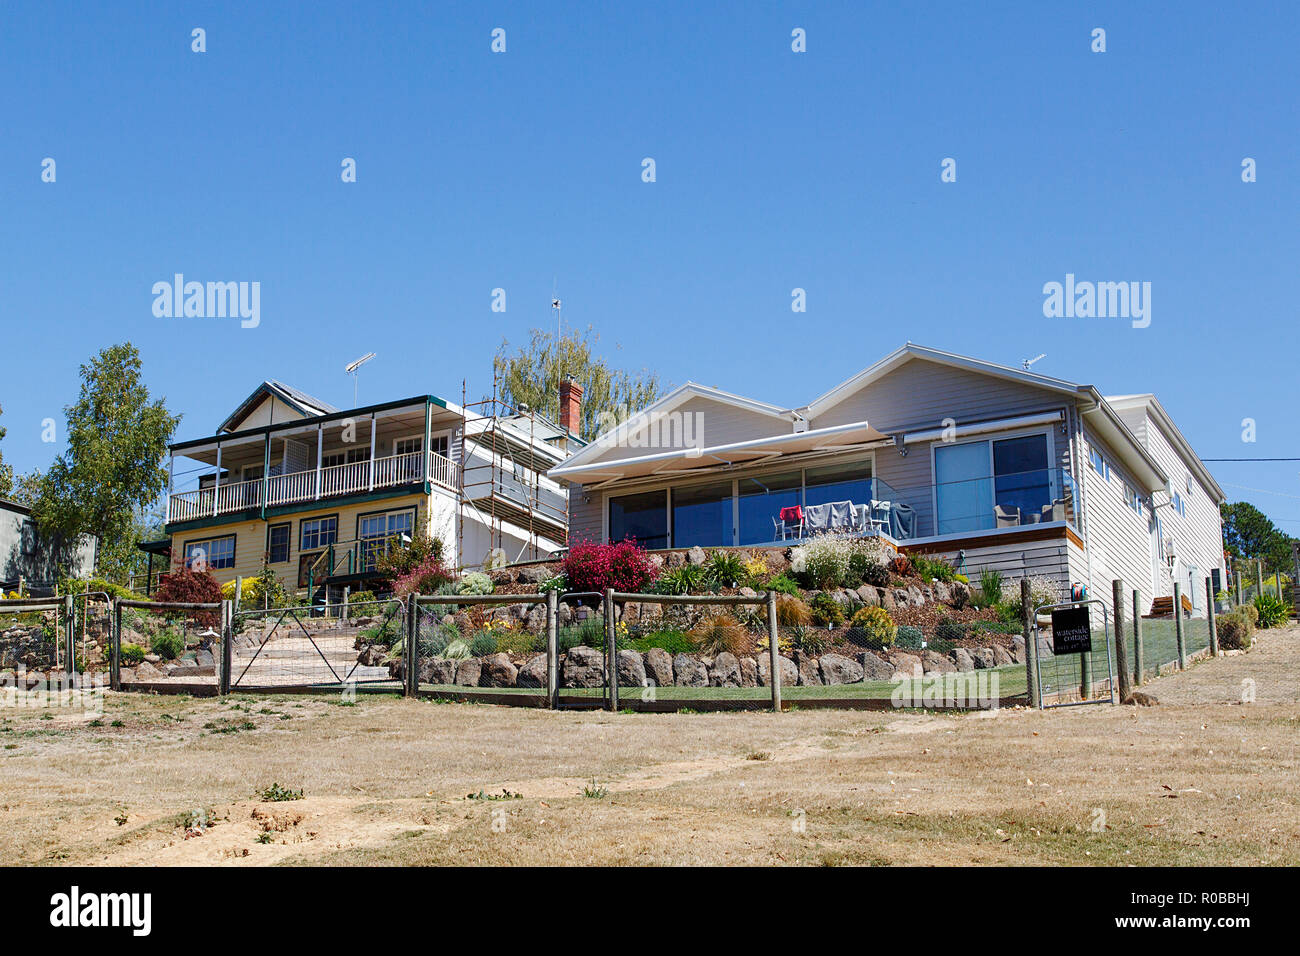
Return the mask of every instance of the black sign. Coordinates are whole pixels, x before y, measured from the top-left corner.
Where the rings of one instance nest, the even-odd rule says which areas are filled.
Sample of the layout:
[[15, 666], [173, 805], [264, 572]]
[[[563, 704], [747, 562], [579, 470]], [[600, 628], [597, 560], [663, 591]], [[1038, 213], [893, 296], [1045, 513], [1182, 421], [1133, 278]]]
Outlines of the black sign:
[[1057, 609], [1051, 612], [1053, 637], [1053, 650], [1055, 655], [1090, 653], [1092, 641], [1089, 610], [1087, 606]]

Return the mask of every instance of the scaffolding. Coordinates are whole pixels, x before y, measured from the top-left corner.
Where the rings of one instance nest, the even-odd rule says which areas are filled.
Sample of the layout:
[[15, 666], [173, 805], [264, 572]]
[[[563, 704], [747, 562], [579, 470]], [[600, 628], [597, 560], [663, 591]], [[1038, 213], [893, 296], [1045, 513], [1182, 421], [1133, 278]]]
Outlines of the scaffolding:
[[[547, 558], [552, 551], [541, 549], [542, 538], [566, 546], [569, 513], [567, 493], [546, 487], [541, 480], [552, 463], [537, 454], [537, 411], [517, 409], [499, 398], [500, 376], [494, 373], [492, 395], [477, 402], [468, 402], [466, 381], [462, 380], [462, 418], [459, 455], [459, 485], [457, 524], [457, 554], [462, 565], [468, 564], [464, 551], [465, 519], [473, 514], [489, 530], [490, 552], [501, 551], [510, 563]], [[509, 535], [524, 542], [514, 556], [505, 551], [506, 524], [523, 533]], [[527, 442], [523, 441], [522, 418], [528, 421]]]

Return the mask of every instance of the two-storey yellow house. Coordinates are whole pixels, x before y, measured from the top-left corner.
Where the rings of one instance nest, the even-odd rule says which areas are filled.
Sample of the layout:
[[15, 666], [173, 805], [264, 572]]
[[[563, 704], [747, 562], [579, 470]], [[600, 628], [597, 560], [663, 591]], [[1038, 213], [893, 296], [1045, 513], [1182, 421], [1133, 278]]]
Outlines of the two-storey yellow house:
[[[568, 494], [560, 484], [546, 476], [578, 443], [575, 420], [558, 425], [526, 409], [512, 409], [495, 400], [462, 407], [431, 394], [342, 411], [278, 381], [265, 381], [210, 435], [172, 444], [165, 534], [170, 540], [170, 567], [207, 567], [221, 582], [256, 575], [266, 563], [290, 588], [319, 597], [323, 589], [368, 588], [376, 578], [375, 559], [395, 541], [423, 532], [442, 539], [448, 565], [478, 567], [498, 548], [511, 561], [543, 558], [566, 546]], [[572, 398], [564, 404], [567, 418], [579, 408]]]

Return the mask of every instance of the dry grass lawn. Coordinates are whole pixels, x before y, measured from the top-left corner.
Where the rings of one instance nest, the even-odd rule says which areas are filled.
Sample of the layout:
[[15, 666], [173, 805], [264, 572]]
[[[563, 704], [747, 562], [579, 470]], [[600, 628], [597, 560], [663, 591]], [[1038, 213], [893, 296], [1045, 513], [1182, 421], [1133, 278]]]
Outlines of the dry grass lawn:
[[[568, 713], [363, 697], [352, 707], [335, 696], [238, 696], [222, 700], [111, 694], [99, 719], [57, 709], [6, 708], [0, 718], [0, 862], [24, 864], [967, 864], [1295, 864], [1300, 861], [1300, 665], [1300, 628], [1267, 634], [1252, 652], [1208, 661], [1145, 688], [1162, 699], [1156, 708], [1092, 706], [1037, 713], [1019, 709], [971, 715], [819, 711], [662, 715]], [[302, 800], [263, 803], [256, 793], [274, 783], [306, 793]], [[1253, 681], [1255, 702], [1241, 703], [1243, 681]]]

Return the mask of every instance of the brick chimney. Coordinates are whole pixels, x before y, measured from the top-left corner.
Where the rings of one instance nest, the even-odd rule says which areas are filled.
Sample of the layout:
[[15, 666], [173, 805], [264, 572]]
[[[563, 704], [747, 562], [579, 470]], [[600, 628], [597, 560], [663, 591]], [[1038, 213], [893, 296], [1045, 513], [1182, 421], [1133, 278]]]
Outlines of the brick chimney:
[[581, 438], [581, 414], [583, 389], [577, 382], [570, 378], [563, 381], [559, 388], [559, 423], [568, 435]]

